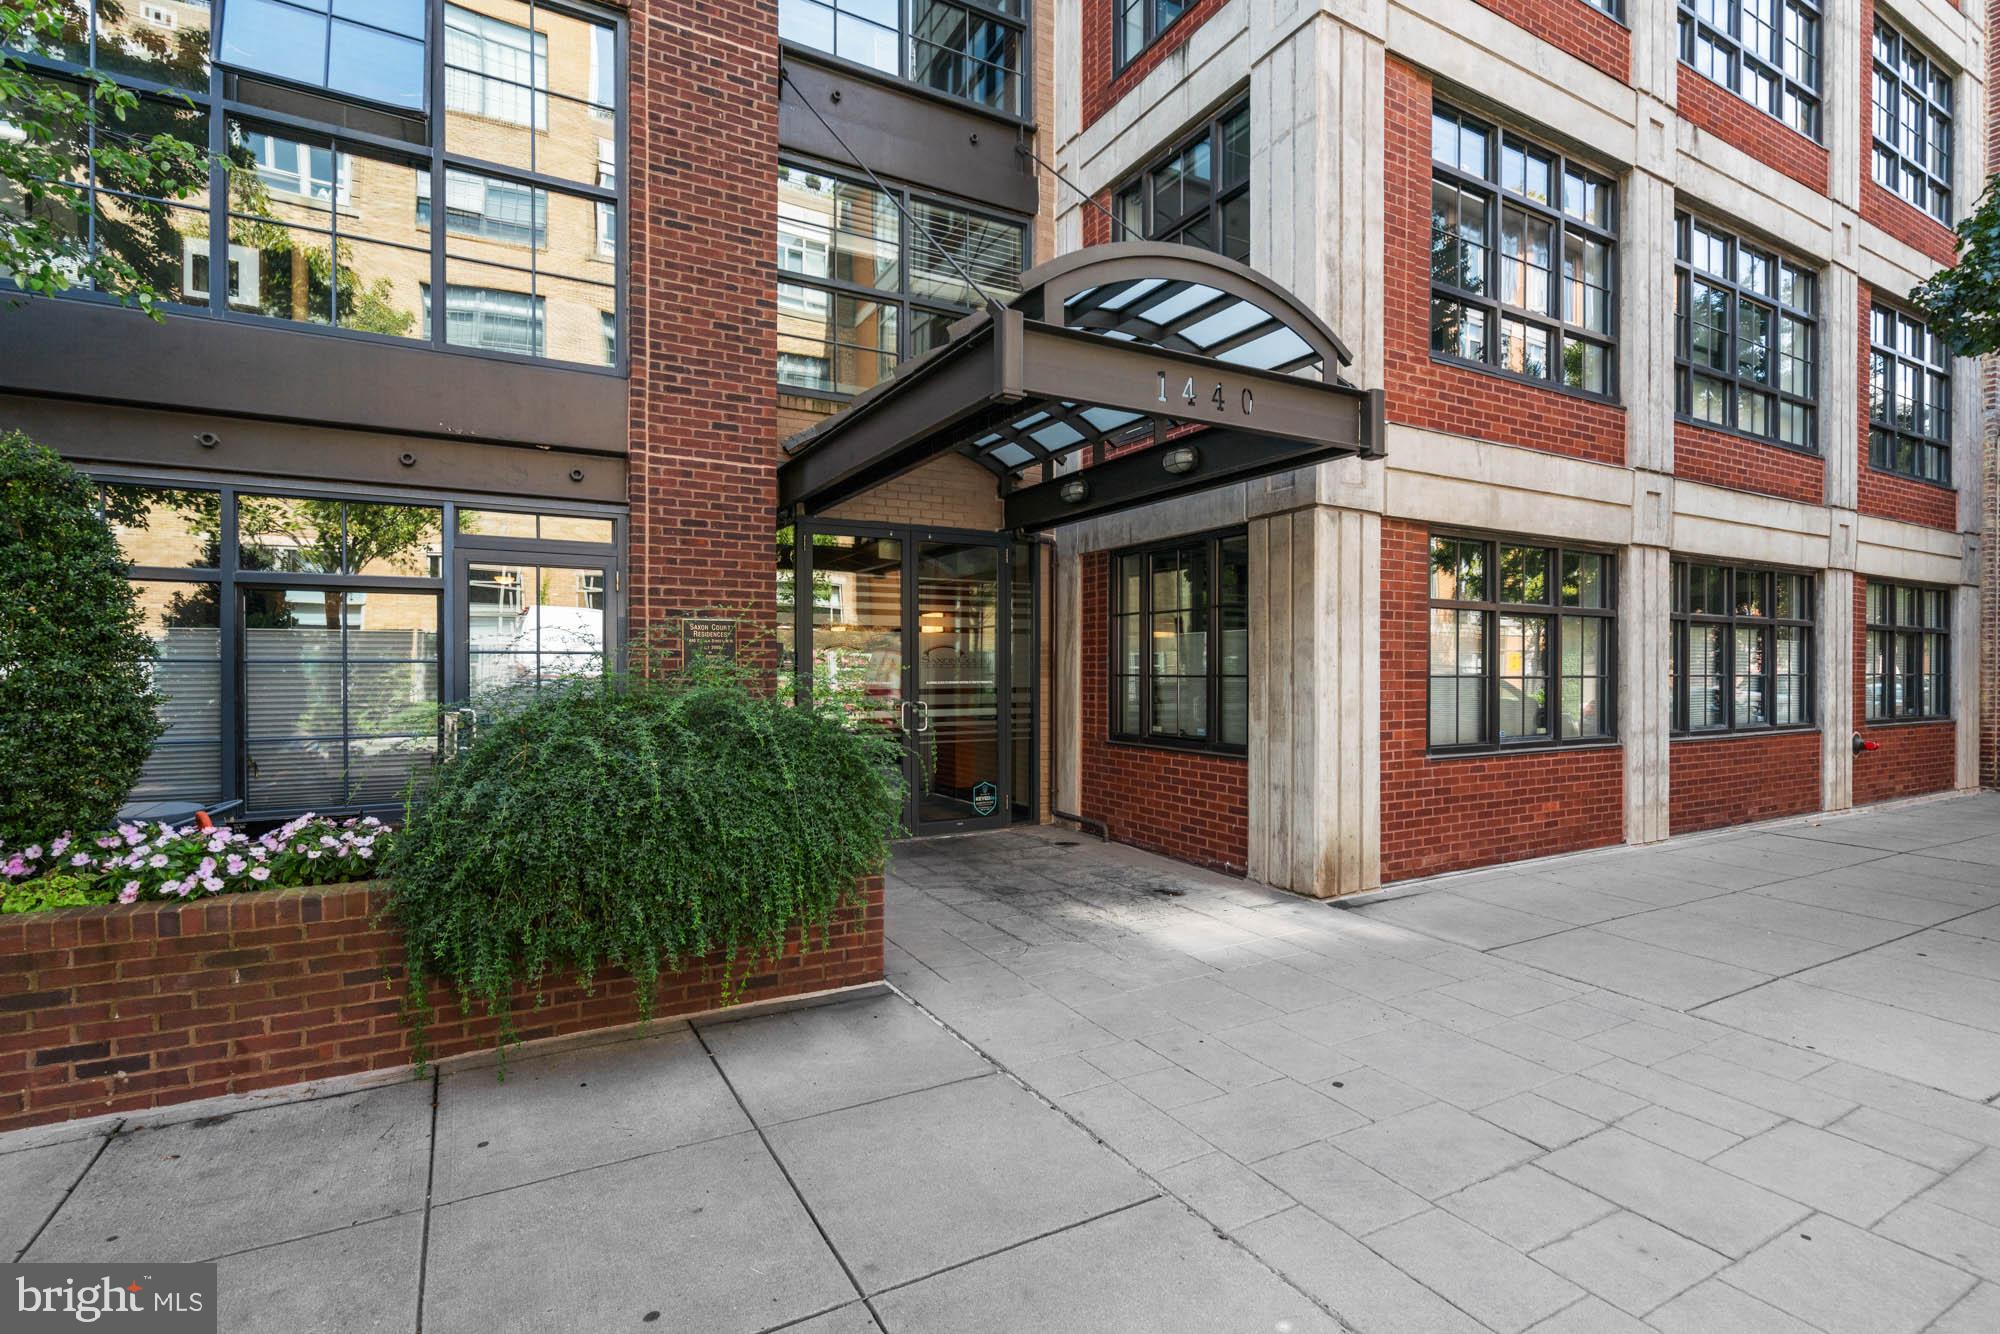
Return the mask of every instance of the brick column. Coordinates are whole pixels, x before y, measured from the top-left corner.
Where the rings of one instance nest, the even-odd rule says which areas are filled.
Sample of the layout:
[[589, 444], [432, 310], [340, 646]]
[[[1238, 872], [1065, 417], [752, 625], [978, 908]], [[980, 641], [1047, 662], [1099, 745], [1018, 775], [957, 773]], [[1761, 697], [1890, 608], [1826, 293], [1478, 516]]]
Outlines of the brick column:
[[632, 8], [629, 229], [631, 330], [630, 619], [635, 639], [685, 614], [727, 609], [767, 624], [775, 618], [773, 523], [776, 460], [775, 335], [776, 176], [779, 90], [775, 7], [757, 0], [639, 0]]

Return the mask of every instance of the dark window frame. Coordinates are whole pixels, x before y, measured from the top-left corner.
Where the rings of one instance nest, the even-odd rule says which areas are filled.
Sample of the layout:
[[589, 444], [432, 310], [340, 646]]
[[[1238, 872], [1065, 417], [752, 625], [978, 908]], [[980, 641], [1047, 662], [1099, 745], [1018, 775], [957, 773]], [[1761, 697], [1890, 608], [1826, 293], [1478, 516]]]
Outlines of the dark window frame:
[[[1591, 543], [1562, 543], [1543, 538], [1436, 527], [1425, 534], [1424, 699], [1423, 725], [1426, 754], [1434, 759], [1620, 745], [1618, 706], [1620, 608], [1618, 596], [1619, 551]], [[1444, 745], [1431, 740], [1433, 674], [1430, 662], [1431, 614], [1441, 609], [1482, 615], [1482, 741]], [[1500, 737], [1499, 620], [1503, 616], [1538, 616], [1548, 620], [1546, 655], [1550, 700], [1547, 736]], [[1600, 641], [1603, 649], [1601, 706], [1604, 716], [1599, 732], [1564, 736], [1561, 715], [1563, 621], [1571, 617], [1588, 617], [1600, 622]], [[1433, 555], [1439, 542], [1482, 545], [1485, 589], [1492, 596], [1476, 599], [1435, 597], [1431, 581]], [[1498, 552], [1501, 547], [1533, 548], [1545, 553], [1548, 600], [1537, 603], [1501, 602], [1498, 587]], [[1562, 560], [1567, 554], [1601, 557], [1602, 607], [1566, 606], [1561, 601]], [[1594, 679], [1586, 672], [1576, 679]]]
[[[1231, 204], [1249, 198], [1250, 170], [1247, 147], [1251, 127], [1249, 99], [1246, 94], [1232, 98], [1194, 129], [1176, 138], [1169, 148], [1150, 157], [1142, 166], [1122, 179], [1111, 191], [1112, 240], [1167, 240], [1206, 249], [1248, 263], [1250, 247], [1246, 215], [1242, 256], [1229, 255], [1225, 213]], [[1206, 142], [1209, 150], [1210, 174], [1208, 202], [1165, 219], [1156, 215], [1156, 192], [1151, 186], [1153, 175]], [[1226, 176], [1228, 130], [1239, 117], [1243, 119], [1246, 148], [1241, 178]], [[1212, 245], [1188, 238], [1188, 232], [1206, 222]]]
[[[1159, 22], [1159, 3], [1155, 0], [1115, 0], [1111, 7], [1112, 45], [1113, 54], [1112, 71], [1114, 77], [1122, 73], [1136, 60], [1176, 29], [1192, 10], [1196, 8], [1201, 0], [1184, 0], [1179, 10], [1164, 24]], [[1125, 15], [1135, 9], [1140, 12], [1139, 42], [1133, 46], [1126, 30]]]
[[1621, 24], [1626, 25], [1623, 0], [1581, 0], [1588, 6]]
[[[540, 499], [237, 478], [220, 474], [178, 475], [153, 469], [109, 466], [87, 470], [101, 513], [105, 487], [195, 493], [215, 497], [218, 547], [213, 565], [126, 565], [127, 581], [215, 589], [218, 615], [217, 737], [221, 802], [243, 799], [248, 795], [247, 648], [243, 613], [246, 594], [258, 589], [430, 594], [438, 597], [437, 660], [440, 702], [445, 708], [464, 702], [454, 678], [472, 648], [461, 635], [465, 590], [457, 578], [458, 555], [539, 556], [552, 566], [568, 561], [602, 565], [614, 578], [607, 595], [606, 670], [614, 673], [624, 667], [629, 611], [625, 590], [629, 520], [625, 507]], [[337, 501], [346, 506], [374, 504], [421, 507], [440, 511], [439, 555], [422, 575], [264, 570], [244, 566], [239, 498]], [[498, 537], [461, 531], [459, 515], [468, 510], [608, 520], [612, 537], [605, 543], [544, 538]], [[398, 800], [314, 806], [321, 814], [394, 816], [404, 809]], [[306, 807], [268, 807], [248, 812], [254, 821], [281, 820], [305, 813]]]
[[[1248, 753], [1248, 685], [1250, 628], [1248, 614], [1248, 529], [1238, 527], [1180, 536], [1113, 551], [1107, 554], [1106, 637], [1107, 739], [1115, 744], [1149, 746], [1241, 757]], [[1206, 643], [1205, 671], [1207, 707], [1206, 736], [1153, 733], [1153, 670], [1146, 632], [1156, 613], [1153, 604], [1151, 558], [1161, 554], [1186, 552], [1200, 548], [1207, 566]], [[1222, 671], [1225, 603], [1218, 593], [1224, 543], [1243, 543], [1244, 581], [1244, 670], [1241, 674]], [[1244, 739], [1241, 744], [1223, 740], [1222, 680], [1239, 677], [1244, 680]], [[1122, 672], [1119, 657], [1119, 629], [1127, 616], [1137, 621], [1141, 632], [1138, 671]], [[1138, 608], [1125, 608], [1120, 566], [1127, 557], [1143, 561]], [[1124, 718], [1120, 681], [1127, 678], [1137, 681], [1138, 719]]]
[[[828, 275], [809, 275], [774, 264], [777, 285], [805, 288], [826, 293], [830, 303], [841, 296], [896, 309], [896, 347], [891, 350], [898, 364], [926, 350], [914, 344], [915, 316], [924, 315], [954, 320], [973, 312], [975, 308], [913, 293], [914, 255], [927, 244], [903, 211], [915, 213], [920, 204], [1018, 228], [1021, 238], [1021, 273], [1034, 266], [1032, 220], [988, 205], [974, 204], [936, 191], [885, 180], [898, 230], [897, 284], [893, 289], [873, 287]], [[780, 155], [779, 170], [803, 171], [872, 192], [876, 187], [861, 174], [832, 167], [808, 157], [788, 152]], [[792, 384], [777, 379], [777, 392], [835, 403], [850, 402], [856, 395], [844, 391]], [[1003, 298], [1018, 292], [1018, 283], [995, 295]], [[939, 259], [938, 267], [950, 273], [950, 265]]]
[[[1678, 0], [1678, 46], [1680, 62], [1791, 129], [1818, 143], [1823, 143], [1825, 38], [1826, 22], [1821, 0], [1770, 0], [1773, 20], [1767, 27], [1763, 49], [1756, 47], [1747, 35], [1743, 0], [1709, 0], [1710, 15], [1704, 17], [1700, 0]], [[1789, 40], [1788, 25], [1795, 11], [1811, 19], [1813, 42], [1804, 62], [1812, 80], [1786, 69], [1786, 55], [1796, 45]], [[1742, 78], [1747, 67], [1768, 83], [1768, 99], [1760, 102], [1743, 89]], [[1723, 79], [1697, 62], [1697, 50], [1704, 46], [1717, 51], [1726, 64]], [[1801, 110], [1797, 119], [1786, 113], [1795, 106]]]
[[[629, 167], [623, 163], [629, 124], [629, 26], [626, 12], [580, 0], [524, 0], [532, 13], [545, 9], [612, 29], [615, 103], [607, 137], [620, 148], [621, 163], [610, 185], [577, 181], [446, 151], [444, 1], [426, 0], [426, 112], [417, 113], [248, 70], [240, 72], [216, 60], [227, 0], [211, 4], [207, 79], [198, 85], [179, 86], [120, 69], [99, 69], [60, 58], [9, 49], [6, 54], [40, 74], [77, 80], [87, 98], [87, 84], [100, 74], [141, 97], [142, 104], [195, 113], [207, 120], [206, 152], [211, 162], [207, 206], [176, 205], [204, 213], [210, 238], [230, 235], [229, 128], [232, 122], [293, 142], [403, 160], [430, 177], [432, 200], [446, 199], [446, 166], [507, 183], [590, 199], [616, 209], [614, 252], [609, 257], [618, 338], [611, 363], [572, 361], [447, 343], [445, 321], [433, 319], [427, 337], [406, 337], [240, 310], [229, 305], [229, 258], [210, 258], [207, 303], [165, 302], [161, 308], [178, 315], [210, 318], [402, 347], [619, 377], [629, 374]], [[431, 290], [445, 289], [450, 227], [433, 225], [428, 242]], [[117, 304], [113, 296], [72, 288], [61, 299]], [[332, 209], [331, 243], [339, 239], [338, 209]], [[11, 281], [0, 278], [0, 292], [17, 290]]]
[[[798, 0], [802, 4], [829, 14], [834, 37], [833, 48], [823, 47], [788, 30], [785, 21], [795, 6], [780, 5], [780, 44], [876, 78], [893, 80], [922, 95], [1023, 125], [1033, 122], [1034, 50], [1032, 9], [1013, 0], [938, 0], [941, 6], [965, 11], [976, 19], [998, 24], [1013, 34], [1017, 65], [1013, 70], [966, 51], [940, 47], [915, 31], [915, 5], [899, 0], [894, 30], [852, 10], [846, 0]], [[999, 105], [941, 87], [919, 77], [918, 44], [938, 50], [965, 62], [1002, 72], [1012, 105]], [[840, 19], [842, 15], [872, 31], [892, 35], [897, 53], [894, 70], [840, 51]]]
[[[1891, 194], [1948, 227], [1953, 224], [1958, 126], [1955, 76], [1945, 64], [1876, 11], [1871, 43], [1869, 96], [1871, 148], [1870, 178]], [[1942, 175], [1927, 164], [1911, 157], [1900, 142], [1901, 115], [1886, 127], [1890, 137], [1884, 138], [1882, 93], [1885, 86], [1893, 92], [1898, 113], [1911, 101], [1923, 112], [1923, 153], [1931, 148], [1939, 116], [1948, 137]], [[1913, 61], [1921, 64], [1925, 88], [1918, 90], [1905, 69]], [[1912, 199], [1904, 184], [1912, 176], [1923, 186], [1923, 201]], [[1941, 101], [1935, 93], [1941, 81], [1946, 95]]]
[[[1766, 247], [1683, 209], [1676, 212], [1675, 297], [1676, 301], [1675, 410], [1677, 420], [1814, 457], [1820, 456], [1818, 392], [1822, 383], [1819, 302], [1821, 287], [1819, 271], [1773, 247]], [[1731, 366], [1725, 373], [1693, 363], [1691, 285], [1696, 281], [1724, 291], [1728, 304], [1724, 336]], [[1692, 234], [1697, 226], [1721, 239], [1728, 248], [1732, 271], [1746, 251], [1764, 261], [1773, 276], [1774, 292], [1769, 295], [1745, 286], [1736, 272], [1723, 276], [1697, 266], [1692, 259]], [[1770, 380], [1760, 383], [1742, 376], [1740, 333], [1741, 304], [1746, 301], [1771, 311], [1767, 358]], [[1804, 325], [1810, 343], [1806, 359], [1810, 393], [1801, 395], [1785, 390], [1781, 385], [1779, 332], [1787, 318]], [[1714, 422], [1693, 412], [1693, 382], [1696, 375], [1723, 383], [1726, 393], [1724, 422]], [[1769, 394], [1773, 407], [1767, 432], [1760, 433], [1741, 426], [1738, 394], [1746, 385], [1752, 392]], [[1806, 443], [1789, 442], [1779, 435], [1784, 405], [1796, 406], [1807, 415]], [[1813, 305], [1811, 309], [1783, 300], [1783, 270], [1788, 268], [1809, 282]]]
[[[1953, 656], [1956, 590], [1950, 587], [1895, 581], [1864, 579], [1864, 721], [1872, 725], [1955, 720]], [[1917, 649], [1919, 662], [1925, 641], [1931, 641], [1938, 669], [1931, 673], [1906, 671], [1909, 650]], [[1907, 699], [1910, 682], [1916, 682], [1917, 708], [1883, 711], [1881, 701]], [[1882, 657], [1878, 671], [1878, 635], [1885, 649], [1891, 638], [1903, 652], [1892, 650]], [[1936, 624], [1927, 623], [1926, 603], [1937, 608]], [[1912, 615], [1906, 615], [1905, 594], [1914, 605]]]
[[[1818, 634], [1817, 619], [1822, 581], [1809, 571], [1710, 560], [1676, 559], [1672, 566], [1670, 682], [1670, 734], [1676, 738], [1811, 731], [1819, 728]], [[1723, 627], [1720, 673], [1725, 720], [1718, 726], [1692, 727], [1690, 719], [1690, 675], [1687, 669], [1694, 625]], [[1765, 670], [1760, 674], [1771, 722], [1745, 722], [1737, 716], [1735, 655], [1739, 629], [1754, 629], [1763, 631]], [[1804, 672], [1804, 721], [1780, 722], [1775, 720], [1778, 675], [1776, 646], [1778, 629], [1800, 629]], [[1691, 611], [1691, 572], [1696, 568], [1719, 570], [1723, 575], [1723, 613]], [[1775, 576], [1802, 578], [1808, 615], [1777, 617], [1775, 603]], [[1762, 580], [1759, 604], [1766, 609], [1764, 615], [1737, 611], [1738, 581], [1746, 573]]]
[[[1483, 206], [1485, 259], [1478, 289], [1440, 279], [1433, 210], [1429, 296], [1431, 322], [1430, 355], [1433, 362], [1471, 368], [1519, 383], [1602, 402], [1619, 403], [1620, 237], [1617, 183], [1612, 177], [1539, 141], [1464, 111], [1440, 98], [1432, 106], [1433, 144], [1438, 120], [1446, 119], [1485, 136], [1483, 175], [1437, 160], [1434, 148], [1429, 161], [1433, 198], [1439, 183], [1455, 188], [1461, 201], [1469, 194]], [[1503, 210], [1513, 208], [1550, 227], [1550, 312], [1538, 312], [1501, 300], [1503, 254], [1499, 241]], [[1600, 331], [1569, 319], [1563, 265], [1567, 236], [1571, 233], [1605, 248], [1605, 329]], [[1544, 332], [1552, 339], [1548, 375], [1540, 377], [1510, 369], [1503, 360], [1501, 329], [1507, 319]], [[1486, 322], [1483, 358], [1474, 358], [1440, 346], [1436, 314], [1441, 304], [1478, 309]], [[1552, 200], [1546, 203], [1502, 185], [1503, 147], [1510, 145], [1549, 161]], [[1571, 171], [1603, 192], [1607, 225], [1599, 226], [1569, 211], [1561, 201]], [[1603, 355], [1605, 386], [1602, 392], [1567, 382], [1566, 350], [1572, 344], [1598, 348]]]
[[[1868, 465], [1871, 470], [1944, 489], [1956, 491], [1954, 441], [1956, 376], [1951, 352], [1926, 321], [1871, 292], [1868, 334]], [[1923, 425], [1913, 426], [1897, 420], [1900, 397], [1895, 388], [1905, 367], [1921, 391], [1914, 409]], [[1924, 345], [1921, 354], [1912, 354], [1902, 344], [1911, 331]], [[1942, 407], [1934, 397], [1939, 379], [1942, 383]], [[1880, 336], [1886, 326], [1894, 341], [1884, 343]], [[1909, 465], [1899, 460], [1907, 447]]]

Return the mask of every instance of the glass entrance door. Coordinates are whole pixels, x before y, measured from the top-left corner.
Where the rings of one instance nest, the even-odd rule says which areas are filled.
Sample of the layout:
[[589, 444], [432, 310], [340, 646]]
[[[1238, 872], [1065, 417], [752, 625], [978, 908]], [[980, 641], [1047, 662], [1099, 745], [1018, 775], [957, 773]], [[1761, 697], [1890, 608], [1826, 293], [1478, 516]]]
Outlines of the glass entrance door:
[[987, 542], [921, 539], [914, 543], [915, 645], [911, 702], [914, 760], [914, 832], [982, 827], [1007, 823], [1011, 818], [1008, 776], [1010, 711], [1002, 708], [1007, 642], [1006, 548]]
[[838, 691], [902, 741], [906, 828], [917, 835], [1002, 826], [1012, 818], [1013, 723], [1009, 685], [1011, 619], [1009, 546], [996, 536], [868, 525], [802, 524], [780, 532], [778, 547], [781, 657], [821, 685]]

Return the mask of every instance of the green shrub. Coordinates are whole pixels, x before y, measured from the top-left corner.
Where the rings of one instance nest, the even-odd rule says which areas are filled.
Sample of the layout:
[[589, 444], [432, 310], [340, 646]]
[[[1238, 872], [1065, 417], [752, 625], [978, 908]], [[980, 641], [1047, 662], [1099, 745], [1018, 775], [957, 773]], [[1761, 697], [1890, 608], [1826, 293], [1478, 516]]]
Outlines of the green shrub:
[[502, 1045], [512, 1039], [507, 1009], [517, 981], [539, 989], [550, 974], [574, 969], [587, 983], [603, 965], [621, 966], [637, 979], [641, 1012], [650, 1014], [655, 979], [718, 951], [730, 961], [724, 989], [738, 985], [754, 960], [777, 951], [789, 931], [821, 927], [883, 863], [901, 811], [895, 742], [874, 727], [851, 724], [838, 705], [790, 705], [727, 679], [660, 681], [570, 682], [480, 708], [485, 713], [473, 744], [441, 767], [386, 858], [390, 913], [404, 935], [410, 963], [409, 1016], [419, 1035], [429, 1017], [426, 982], [437, 979], [502, 1017]]
[[0, 836], [11, 845], [109, 825], [137, 778], [160, 728], [151, 681], [152, 643], [143, 632], [123, 559], [89, 482], [52, 453], [16, 432], [0, 433]]

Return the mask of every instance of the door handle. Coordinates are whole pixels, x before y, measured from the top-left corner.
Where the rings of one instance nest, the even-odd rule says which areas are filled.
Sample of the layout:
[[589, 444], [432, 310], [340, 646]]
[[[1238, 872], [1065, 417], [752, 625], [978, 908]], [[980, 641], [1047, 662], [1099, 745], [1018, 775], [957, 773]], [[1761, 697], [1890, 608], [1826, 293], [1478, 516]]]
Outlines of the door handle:
[[930, 710], [927, 702], [919, 699], [912, 702], [919, 712], [917, 724], [915, 730], [921, 734], [930, 731]]

